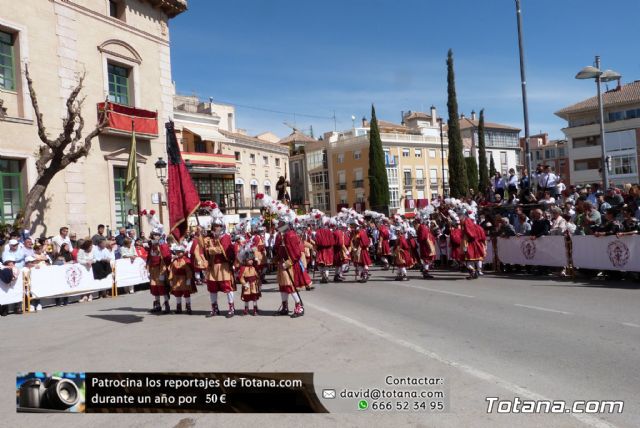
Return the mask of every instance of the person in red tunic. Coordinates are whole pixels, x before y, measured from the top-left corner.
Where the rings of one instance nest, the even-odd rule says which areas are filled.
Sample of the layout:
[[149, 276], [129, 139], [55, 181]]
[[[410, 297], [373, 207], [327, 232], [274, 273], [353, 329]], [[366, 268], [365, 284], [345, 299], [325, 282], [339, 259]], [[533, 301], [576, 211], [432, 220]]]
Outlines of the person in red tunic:
[[185, 297], [186, 310], [187, 314], [192, 315], [191, 304], [191, 284], [193, 273], [190, 260], [185, 255], [185, 248], [179, 245], [175, 250], [176, 256], [169, 266], [169, 280], [172, 292], [172, 293], [176, 298], [176, 314], [182, 314], [182, 298]]
[[333, 229], [334, 241], [334, 245], [333, 249], [334, 253], [334, 268], [335, 266], [334, 282], [343, 282], [345, 278], [344, 274], [348, 268], [350, 260], [350, 255], [349, 251], [350, 245], [350, 237], [343, 222], [339, 224], [336, 220], [334, 231]]
[[169, 294], [166, 286], [167, 276], [167, 264], [161, 254], [159, 241], [155, 240], [152, 240], [146, 263], [149, 274], [150, 284], [150, 292], [152, 296], [154, 296], [153, 308], [148, 312], [153, 313], [159, 313], [162, 311], [160, 301], [160, 296], [164, 296], [164, 313], [166, 314], [170, 313], [169, 298]]
[[390, 267], [389, 258], [392, 254], [390, 246], [390, 232], [388, 223], [388, 219], [383, 219], [378, 226], [379, 235], [377, 253], [381, 260], [383, 264], [383, 270], [389, 270]]
[[210, 294], [211, 311], [206, 317], [213, 317], [220, 314], [217, 299], [218, 292], [226, 293], [229, 307], [227, 318], [233, 317], [235, 312], [234, 300], [235, 282], [233, 276], [233, 264], [235, 260], [235, 256], [233, 244], [230, 235], [223, 231], [223, 221], [221, 217], [214, 219], [212, 236], [204, 241], [204, 252], [208, 259], [208, 270], [206, 278], [207, 288]]
[[486, 254], [486, 235], [482, 227], [478, 225], [467, 215], [464, 215], [461, 220], [462, 242], [462, 248], [469, 273], [468, 279], [477, 279], [482, 267], [482, 262]]
[[321, 283], [329, 283], [329, 268], [333, 266], [334, 262], [334, 254], [335, 236], [328, 226], [328, 220], [322, 220], [322, 225], [316, 230], [315, 237], [316, 262], [320, 269], [321, 275]]
[[411, 253], [411, 248], [406, 236], [408, 232], [407, 225], [401, 225], [397, 234], [397, 242], [396, 242], [394, 258], [396, 267], [399, 269], [395, 280], [400, 281], [404, 281], [408, 280], [407, 269], [413, 266], [414, 262]]
[[416, 228], [417, 236], [417, 240], [419, 247], [419, 255], [422, 266], [422, 270], [423, 278], [427, 279], [434, 278], [429, 272], [430, 266], [436, 258], [436, 240], [431, 230], [428, 225], [430, 221], [422, 216], [416, 216], [417, 230]]
[[307, 286], [311, 283], [309, 276], [305, 274], [301, 262], [301, 241], [289, 222], [281, 220], [279, 226], [279, 232], [275, 240], [274, 249], [274, 254], [277, 267], [277, 277], [282, 300], [282, 304], [277, 313], [279, 315], [289, 315], [288, 302], [289, 295], [291, 295], [295, 303], [295, 307], [292, 316], [294, 318], [304, 315], [304, 308], [298, 292], [298, 290]]
[[239, 268], [238, 279], [241, 285], [241, 299], [245, 304], [243, 315], [250, 314], [249, 304], [251, 301], [253, 306], [251, 313], [254, 316], [258, 314], [258, 307], [257, 302], [261, 295], [261, 291], [260, 276], [255, 264], [257, 249], [250, 244], [243, 246], [238, 257], [241, 263]]
[[356, 277], [360, 276], [358, 282], [366, 283], [369, 278], [369, 267], [372, 264], [368, 249], [370, 245], [370, 239], [365, 228], [363, 226], [362, 220], [356, 220], [351, 223], [352, 238], [351, 241], [351, 255], [352, 261], [356, 269]]

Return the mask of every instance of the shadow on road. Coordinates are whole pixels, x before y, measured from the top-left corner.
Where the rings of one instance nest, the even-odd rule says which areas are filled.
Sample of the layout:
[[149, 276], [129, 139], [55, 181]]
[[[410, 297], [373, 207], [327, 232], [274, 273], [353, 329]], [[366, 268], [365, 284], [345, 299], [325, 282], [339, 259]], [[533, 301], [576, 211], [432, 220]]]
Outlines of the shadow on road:
[[92, 318], [103, 319], [103, 320], [115, 322], [123, 324], [130, 324], [139, 322], [143, 321], [143, 317], [136, 315], [121, 314], [123, 315], [85, 315]]

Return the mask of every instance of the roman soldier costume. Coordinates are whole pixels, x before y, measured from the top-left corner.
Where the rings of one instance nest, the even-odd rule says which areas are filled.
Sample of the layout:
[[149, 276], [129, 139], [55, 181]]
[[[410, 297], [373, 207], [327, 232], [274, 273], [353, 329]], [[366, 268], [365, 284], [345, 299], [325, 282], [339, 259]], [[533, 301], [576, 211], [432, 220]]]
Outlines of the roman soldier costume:
[[334, 263], [335, 269], [334, 282], [341, 282], [345, 280], [344, 274], [348, 268], [350, 260], [350, 254], [349, 249], [351, 244], [349, 235], [345, 228], [344, 223], [339, 223], [337, 228], [333, 231], [334, 239], [334, 245], [333, 249], [334, 253]]
[[158, 313], [162, 311], [160, 301], [160, 296], [164, 296], [164, 313], [170, 313], [169, 299], [169, 295], [166, 284], [167, 282], [168, 265], [160, 250], [160, 247], [157, 241], [153, 241], [147, 257], [147, 268], [149, 273], [150, 287], [150, 292], [153, 297], [154, 295], [153, 309], [149, 312], [154, 313]]
[[[334, 263], [334, 254], [335, 236], [328, 226], [328, 220], [319, 219], [323, 224], [320, 228], [316, 230], [315, 236], [316, 256], [316, 262], [320, 269], [322, 277], [321, 280], [322, 283], [328, 283], [329, 279], [329, 269]], [[317, 213], [316, 215], [322, 216], [322, 213]]]
[[193, 272], [189, 259], [185, 255], [185, 248], [180, 246], [175, 249], [176, 257], [171, 263], [169, 267], [169, 280], [172, 294], [176, 297], [176, 314], [182, 313], [182, 298], [185, 297], [186, 311], [188, 314], [192, 314], [191, 305], [191, 298], [190, 300]]

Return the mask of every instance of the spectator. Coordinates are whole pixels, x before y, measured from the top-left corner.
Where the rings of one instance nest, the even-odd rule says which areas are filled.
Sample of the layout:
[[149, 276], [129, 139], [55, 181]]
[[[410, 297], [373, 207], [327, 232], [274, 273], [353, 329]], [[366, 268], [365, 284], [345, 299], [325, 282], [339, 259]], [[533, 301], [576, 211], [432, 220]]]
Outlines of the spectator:
[[144, 243], [142, 239], [137, 239], [135, 242], [135, 251], [137, 256], [141, 258], [146, 262], [147, 261], [148, 253], [147, 249], [145, 248]]
[[32, 238], [29, 237], [24, 240], [23, 245], [23, 251], [25, 255], [25, 257], [33, 256], [34, 254], [34, 248], [33, 250], [34, 243]]
[[[3, 252], [3, 263], [0, 267], [0, 281], [6, 284], [10, 284], [15, 281], [18, 277], [20, 271], [11, 256], [8, 255], [5, 257]], [[2, 305], [0, 308], [0, 316], [8, 316], [9, 305]], [[19, 314], [23, 312], [22, 307], [20, 303], [16, 303], [14, 306], [14, 313]]]
[[98, 246], [99, 243], [102, 238], [106, 238], [105, 233], [105, 225], [101, 224], [99, 224], [97, 229], [97, 233], [92, 236], [91, 240], [93, 245]]
[[59, 230], [59, 235], [52, 239], [53, 249], [53, 254], [58, 254], [63, 243], [67, 243], [70, 249], [72, 246], [71, 241], [69, 237], [69, 231], [68, 227], [61, 227]]
[[35, 261], [38, 262], [39, 266], [51, 265], [52, 261], [48, 255], [43, 251], [43, 247], [40, 243], [36, 243], [33, 247], [34, 251], [33, 257], [37, 260]]
[[514, 221], [514, 230], [517, 236], [529, 236], [531, 229], [531, 223], [529, 219], [523, 211], [522, 207], [518, 207], [516, 210], [516, 217]]
[[521, 177], [519, 181], [520, 193], [521, 193], [520, 198], [522, 199], [523, 195], [527, 193], [531, 190], [531, 187], [530, 178], [528, 174], [528, 170], [524, 167]]
[[616, 220], [617, 210], [612, 208], [608, 210], [605, 214], [605, 218], [601, 225], [595, 228], [593, 235], [598, 237], [614, 235], [623, 232], [623, 228], [621, 224]]
[[500, 195], [501, 199], [504, 199], [505, 187], [505, 181], [500, 173], [496, 171], [493, 181], [495, 195]]
[[[82, 245], [78, 254], [77, 258], [78, 264], [82, 265], [88, 272], [92, 272], [92, 267], [95, 261], [93, 246], [91, 240], [86, 240]], [[81, 297], [80, 302], [92, 301], [92, 294], [86, 294]]]
[[20, 270], [24, 267], [25, 255], [23, 250], [20, 246], [20, 243], [15, 239], [11, 239], [8, 243], [8, 250], [3, 251], [3, 260], [11, 260], [15, 265], [18, 270]]
[[73, 262], [73, 256], [71, 251], [70, 250], [69, 243], [68, 245], [66, 242], [62, 244], [60, 251], [55, 257], [53, 265], [64, 265], [64, 264]]
[[601, 214], [595, 209], [594, 205], [589, 202], [585, 202], [583, 205], [584, 209], [584, 215], [582, 221], [582, 225], [584, 232], [587, 236], [592, 234], [594, 229], [600, 226], [601, 222]]
[[558, 207], [553, 206], [550, 210], [551, 216], [551, 224], [549, 232], [549, 235], [564, 235], [567, 230], [567, 223], [565, 219], [562, 215], [562, 210]]
[[540, 202], [543, 206], [546, 210], [547, 209], [556, 204], [556, 200], [555, 199], [552, 195], [551, 191], [545, 189], [543, 199], [540, 200]]
[[550, 226], [549, 221], [545, 218], [541, 209], [533, 209], [532, 212], [532, 217], [533, 219], [531, 227], [531, 239], [535, 239], [549, 234]]
[[[130, 259], [132, 263], [137, 256], [135, 248], [132, 244], [131, 239], [127, 238], [123, 242], [123, 246], [120, 248], [121, 258], [126, 259]], [[134, 293], [134, 286], [129, 286], [129, 292], [130, 294]]]
[[518, 179], [513, 168], [512, 168], [507, 172], [509, 172], [509, 176], [508, 176], [506, 181], [509, 194], [510, 195], [516, 195], [518, 190], [517, 187], [518, 183]]
[[75, 232], [71, 232], [69, 235], [69, 239], [71, 243], [71, 244], [69, 247], [69, 251], [71, 251], [77, 247], [77, 235]]
[[118, 235], [115, 237], [115, 241], [120, 248], [123, 244], [124, 239], [126, 239], [127, 238], [126, 229], [125, 227], [121, 227], [120, 226]]
[[619, 209], [620, 208], [624, 205], [624, 198], [620, 194], [617, 189], [613, 188], [609, 188], [607, 191], [605, 198], [604, 198], [607, 203], [613, 208]]
[[[35, 258], [30, 256], [25, 259], [25, 268], [24, 270], [26, 275], [30, 275], [32, 269], [38, 269], [39, 267]], [[33, 299], [32, 297], [29, 309], [30, 312], [37, 312], [42, 310], [41, 300], [37, 298]]]
[[139, 216], [138, 214], [135, 214], [133, 209], [128, 209], [126, 229], [134, 229], [136, 225], [137, 220]]
[[509, 223], [509, 219], [506, 217], [502, 217], [500, 222], [500, 226], [498, 230], [498, 236], [501, 237], [506, 238], [511, 237], [516, 235], [516, 233], [514, 227]]

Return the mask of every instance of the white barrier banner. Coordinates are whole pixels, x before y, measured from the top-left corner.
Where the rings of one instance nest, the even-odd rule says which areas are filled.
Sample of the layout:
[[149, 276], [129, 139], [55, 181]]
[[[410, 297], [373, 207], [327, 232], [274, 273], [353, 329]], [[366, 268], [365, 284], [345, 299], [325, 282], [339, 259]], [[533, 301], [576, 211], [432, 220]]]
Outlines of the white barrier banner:
[[115, 278], [117, 287], [126, 287], [149, 282], [149, 275], [147, 270], [145, 261], [141, 258], [138, 257], [134, 259], [120, 259], [115, 261]]
[[498, 257], [501, 263], [509, 264], [563, 267], [567, 265], [567, 256], [564, 236], [543, 236], [533, 240], [528, 236], [520, 237], [498, 238]]
[[7, 284], [0, 280], [0, 305], [4, 305], [21, 302], [23, 298], [24, 294], [23, 279], [23, 275], [24, 274], [20, 273], [17, 279], [11, 283]]
[[483, 261], [483, 263], [494, 263], [494, 249], [492, 240], [489, 238], [487, 238], [486, 243], [486, 255]]
[[573, 252], [573, 265], [578, 268], [627, 271], [640, 271], [640, 236], [623, 236], [619, 238], [615, 236], [598, 237], [590, 236], [572, 236]]
[[109, 289], [112, 288], [112, 274], [101, 280], [94, 279], [92, 270], [78, 264], [67, 264], [58, 266], [47, 266], [37, 269], [32, 269], [31, 274], [31, 294], [37, 298], [65, 295], [81, 294], [86, 292]]

